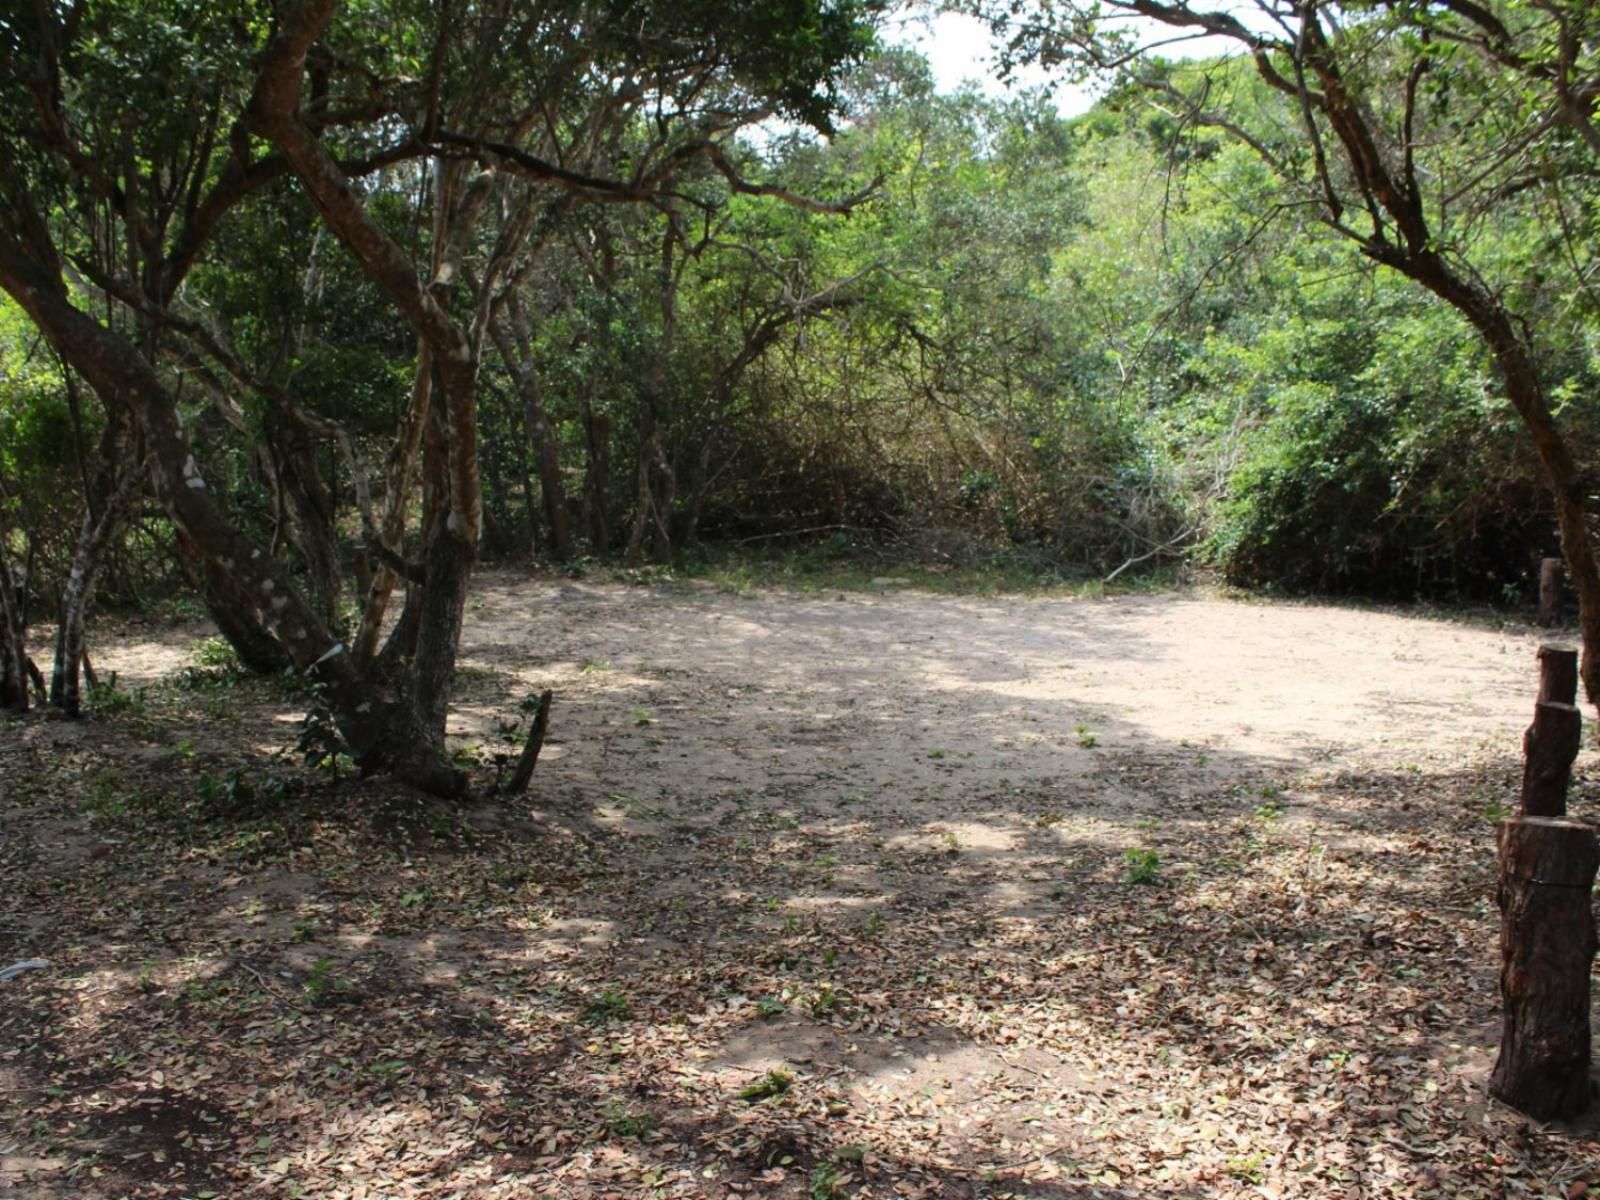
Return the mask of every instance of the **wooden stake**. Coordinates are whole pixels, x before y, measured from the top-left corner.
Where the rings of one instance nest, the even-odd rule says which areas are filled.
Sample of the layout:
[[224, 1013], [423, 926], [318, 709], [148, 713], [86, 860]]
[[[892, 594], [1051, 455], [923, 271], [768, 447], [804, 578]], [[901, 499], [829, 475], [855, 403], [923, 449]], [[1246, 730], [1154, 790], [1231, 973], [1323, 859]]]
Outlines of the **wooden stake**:
[[540, 696], [537, 711], [515, 771], [507, 789], [510, 794], [521, 794], [526, 792], [546, 734], [553, 697], [552, 690], [546, 689]]
[[1567, 792], [1572, 765], [1578, 753], [1581, 739], [1581, 715], [1575, 705], [1542, 701], [1537, 703], [1534, 720], [1524, 735], [1525, 763], [1521, 794], [1521, 812], [1527, 816], [1557, 817], [1565, 815]]
[[1563, 560], [1557, 557], [1547, 557], [1541, 560], [1539, 600], [1537, 619], [1538, 624], [1545, 627], [1553, 627], [1559, 623], [1562, 598]]
[[1502, 971], [1500, 977], [1503, 1023], [1499, 1053], [1490, 1083], [1491, 1094], [1538, 1120], [1567, 1120], [1582, 1113], [1590, 1103], [1590, 972], [1597, 945], [1590, 896], [1600, 860], [1600, 843], [1588, 824], [1564, 818], [1522, 817], [1505, 820], [1499, 825]]
[[1537, 652], [1540, 671], [1539, 701], [1571, 705], [1576, 703], [1578, 672], [1578, 649], [1569, 646], [1554, 644], [1542, 644]]

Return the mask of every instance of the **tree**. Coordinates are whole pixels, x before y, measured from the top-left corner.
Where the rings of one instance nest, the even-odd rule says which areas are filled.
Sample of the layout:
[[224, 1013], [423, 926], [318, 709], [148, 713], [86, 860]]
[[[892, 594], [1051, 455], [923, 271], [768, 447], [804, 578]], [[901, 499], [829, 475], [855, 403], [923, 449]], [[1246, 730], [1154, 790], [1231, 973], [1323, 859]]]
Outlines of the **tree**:
[[[1553, 411], [1543, 349], [1518, 288], [1483, 249], [1482, 231], [1551, 175], [1573, 131], [1590, 140], [1596, 95], [1583, 33], [1592, 17], [1582, 6], [1552, 5], [1535, 10], [1449, 1], [1435, 6], [1370, 6], [1332, 2], [1266, 3], [1244, 16], [1229, 8], [1158, 0], [1109, 0], [1018, 15], [997, 8], [986, 11], [1015, 54], [1090, 72], [1115, 72], [1184, 128], [1221, 131], [1248, 146], [1271, 168], [1283, 189], [1282, 206], [1312, 212], [1325, 228], [1352, 242], [1369, 261], [1397, 272], [1442, 299], [1471, 325], [1496, 364], [1504, 394], [1528, 431], [1553, 495], [1562, 548], [1579, 598], [1586, 693], [1600, 705], [1600, 573], [1586, 510], [1586, 482]], [[1146, 54], [1133, 17], [1177, 32], [1167, 42], [1206, 35], [1232, 42], [1250, 68], [1247, 77], [1232, 59], [1179, 68]]]
[[[707, 161], [735, 191], [800, 199], [743, 177], [721, 141], [752, 114], [773, 111], [826, 126], [835, 72], [870, 43], [866, 9], [853, 4], [618, 5], [614, 9], [343, 5], [327, 0], [281, 6], [268, 29], [244, 6], [173, 3], [35, 9], [0, 24], [0, 91], [7, 108], [0, 139], [15, 163], [0, 216], [0, 283], [109, 408], [124, 403], [140, 431], [165, 512], [204, 574], [246, 621], [267, 631], [298, 670], [319, 676], [341, 728], [364, 769], [392, 768], [430, 791], [454, 792], [462, 779], [439, 759], [467, 584], [481, 534], [476, 382], [485, 333], [540, 209], [551, 201], [661, 204], [684, 166]], [[308, 600], [288, 571], [231, 518], [198, 466], [162, 354], [173, 332], [187, 339], [221, 382], [269, 394], [288, 421], [345, 449], [358, 495], [366, 487], [345, 433], [275, 389], [204, 325], [179, 312], [180, 287], [226, 217], [259, 190], [292, 176], [328, 229], [396, 307], [418, 341], [416, 382], [390, 456], [383, 523], [362, 499], [369, 548], [408, 586], [408, 605], [383, 655], [372, 653], [387, 593], [375, 582], [353, 654], [328, 619], [328, 601]], [[432, 236], [418, 260], [380, 222], [357, 181], [402, 163], [430, 163]], [[645, 154], [595, 175], [565, 164], [614, 109], [651, 122]], [[84, 82], [119, 78], [124, 45], [147, 50], [137, 77], [158, 120], [139, 122], [127, 96]], [[414, 459], [421, 454], [423, 506], [419, 553], [411, 558], [400, 536]], [[98, 266], [78, 249], [109, 242], [129, 250]], [[89, 310], [80, 275], [111, 313], [103, 320]]]

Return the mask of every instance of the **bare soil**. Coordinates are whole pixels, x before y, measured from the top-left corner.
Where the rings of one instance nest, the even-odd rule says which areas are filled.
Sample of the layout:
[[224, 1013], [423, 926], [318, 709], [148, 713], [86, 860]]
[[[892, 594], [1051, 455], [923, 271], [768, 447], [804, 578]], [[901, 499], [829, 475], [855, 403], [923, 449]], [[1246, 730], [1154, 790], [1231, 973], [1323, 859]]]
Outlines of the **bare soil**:
[[[0, 731], [0, 964], [37, 955], [50, 965], [0, 985], [0, 1194], [27, 1196], [625, 1197], [1555, 1196], [1600, 1179], [1593, 1129], [1532, 1126], [1483, 1094], [1498, 1035], [1492, 819], [1515, 802], [1519, 742], [1536, 692], [1533, 630], [1359, 608], [1227, 600], [1190, 592], [1103, 599], [957, 598], [905, 591], [731, 594], [700, 586], [633, 587], [486, 573], [470, 610], [452, 737], [482, 796], [462, 811], [425, 805], [379, 781], [309, 779], [292, 755], [300, 708], [281, 686], [185, 676], [199, 629], [135, 629], [96, 655], [138, 707], [76, 724], [36, 716]], [[528, 797], [487, 794], [516, 747], [505, 731], [525, 694], [555, 690], [552, 730]], [[1588, 816], [1597, 791], [1594, 752], [1580, 758], [1573, 809]]]

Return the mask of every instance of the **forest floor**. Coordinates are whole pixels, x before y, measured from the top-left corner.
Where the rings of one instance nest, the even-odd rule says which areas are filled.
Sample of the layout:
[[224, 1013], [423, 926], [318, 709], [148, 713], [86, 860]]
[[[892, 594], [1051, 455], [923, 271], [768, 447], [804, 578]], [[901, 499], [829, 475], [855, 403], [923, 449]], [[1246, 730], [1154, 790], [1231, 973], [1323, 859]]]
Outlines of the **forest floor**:
[[[470, 610], [452, 738], [482, 797], [461, 808], [425, 804], [382, 782], [313, 777], [294, 751], [303, 705], [281, 681], [239, 681], [195, 661], [199, 627], [148, 623], [101, 635], [100, 672], [118, 671], [119, 698], [82, 723], [31, 717], [0, 732], [0, 964], [37, 955], [49, 964], [0, 985], [0, 1195], [48, 1197], [1189, 1197], [1566, 1196], [1600, 1180], [1596, 1130], [1530, 1124], [1484, 1095], [1498, 1035], [1493, 822], [1515, 799], [1520, 738], [1536, 693], [1534, 630], [1349, 607], [1230, 600], [1192, 592], [1089, 599], [940, 596], [899, 587], [805, 594], [484, 574]], [[489, 796], [521, 698], [548, 686], [556, 692], [551, 734], [527, 797]], [[1600, 793], [1600, 755], [1580, 757], [1574, 810], [1589, 816]]]

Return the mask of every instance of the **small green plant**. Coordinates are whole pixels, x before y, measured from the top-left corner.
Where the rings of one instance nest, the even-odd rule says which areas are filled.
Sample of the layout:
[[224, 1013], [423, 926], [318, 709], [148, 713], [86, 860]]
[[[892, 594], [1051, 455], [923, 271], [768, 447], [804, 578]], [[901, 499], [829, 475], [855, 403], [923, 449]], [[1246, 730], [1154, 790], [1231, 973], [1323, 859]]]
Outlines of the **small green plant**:
[[314, 771], [326, 772], [332, 781], [337, 782], [342, 760], [349, 761], [350, 750], [337, 726], [324, 684], [312, 684], [296, 745], [305, 765]]
[[1159, 854], [1154, 849], [1130, 848], [1124, 850], [1123, 859], [1127, 881], [1133, 884], [1152, 884], [1158, 882], [1160, 869]]
[[332, 975], [332, 961], [326, 957], [319, 957], [313, 964], [303, 985], [303, 991], [308, 1000], [314, 1003], [320, 1002], [333, 990], [341, 988], [343, 984]]
[[864, 926], [864, 933], [870, 937], [877, 937], [883, 930], [886, 923], [882, 913], [875, 910], [868, 918]]
[[126, 783], [120, 771], [108, 765], [95, 772], [88, 780], [87, 792], [83, 807], [97, 816], [110, 818], [124, 816], [131, 807]]
[[202, 774], [197, 787], [198, 798], [204, 810], [217, 814], [237, 813], [255, 798], [255, 788], [245, 776], [242, 768], [234, 767], [219, 777], [208, 772]]
[[830, 1200], [842, 1190], [846, 1178], [844, 1174], [834, 1163], [823, 1163], [814, 1168], [810, 1176], [808, 1194], [810, 1200]]
[[842, 998], [836, 991], [831, 983], [823, 983], [811, 1001], [810, 1009], [814, 1017], [824, 1017], [832, 1014], [839, 1009]]
[[940, 838], [944, 846], [946, 855], [953, 857], [958, 856], [961, 850], [961, 844], [958, 836], [952, 830], [945, 830], [940, 833]]
[[1255, 808], [1253, 816], [1255, 821], [1259, 824], [1269, 828], [1277, 823], [1283, 815], [1283, 810], [1276, 800], [1268, 800]]
[[639, 706], [633, 709], [632, 714], [632, 721], [635, 726], [647, 726], [653, 723], [653, 718], [646, 708]]
[[136, 977], [136, 985], [141, 993], [148, 994], [156, 990], [157, 985], [154, 980], [153, 967], [149, 964], [143, 964]]
[[762, 1019], [768, 1019], [783, 1014], [786, 1010], [785, 1004], [770, 996], [762, 996], [756, 1002], [756, 1013]]
[[244, 676], [246, 670], [235, 649], [224, 637], [214, 636], [196, 641], [192, 648], [197, 665], [205, 670], [235, 676]]
[[737, 1092], [739, 1098], [751, 1102], [757, 1102], [782, 1095], [788, 1092], [793, 1085], [794, 1079], [792, 1074], [781, 1069], [772, 1069], [767, 1072], [765, 1076]]
[[613, 1136], [645, 1138], [659, 1126], [659, 1117], [646, 1110], [631, 1112], [621, 1105], [614, 1102], [607, 1107], [606, 1118], [607, 1127]]
[[1265, 1180], [1262, 1168], [1265, 1156], [1259, 1152], [1247, 1155], [1233, 1158], [1228, 1160], [1225, 1167], [1227, 1174], [1237, 1181], [1252, 1185], [1259, 1185]]
[[1486, 821], [1497, 824], [1511, 815], [1511, 810], [1506, 806], [1497, 800], [1491, 800], [1481, 809], [1481, 814]]
[[580, 1018], [586, 1024], [597, 1025], [624, 1020], [629, 1015], [629, 1004], [624, 993], [607, 988], [589, 1002]]
[[1089, 729], [1087, 725], [1080, 723], [1075, 726], [1078, 744], [1083, 748], [1092, 748], [1096, 746], [1098, 741], [1097, 735]]
[[132, 695], [118, 689], [116, 672], [112, 672], [105, 682], [91, 685], [86, 691], [87, 707], [98, 716], [141, 715], [145, 712], [145, 688]]
[[945, 748], [939, 747], [935, 747], [927, 750], [927, 757], [931, 759], [938, 760], [947, 757], [948, 752]]

